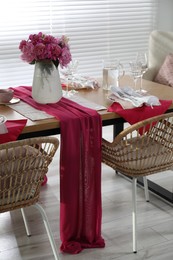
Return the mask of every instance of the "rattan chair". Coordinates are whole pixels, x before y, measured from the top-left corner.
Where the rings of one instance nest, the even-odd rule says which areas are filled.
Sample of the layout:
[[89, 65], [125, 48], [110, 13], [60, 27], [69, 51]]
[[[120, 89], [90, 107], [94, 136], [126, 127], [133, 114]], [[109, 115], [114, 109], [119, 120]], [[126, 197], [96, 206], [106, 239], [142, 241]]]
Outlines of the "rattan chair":
[[[166, 170], [171, 169], [173, 165], [173, 113], [168, 113], [163, 115], [157, 116], [137, 123], [127, 128], [120, 133], [115, 138], [112, 143], [111, 143], [104, 139], [102, 141], [102, 162], [111, 167], [117, 171], [126, 175], [132, 177], [132, 214], [133, 236], [133, 252], [137, 253], [137, 238], [136, 203], [136, 184], [138, 176], [145, 176], [153, 174]], [[144, 179], [144, 182], [146, 180], [146, 176]], [[147, 195], [147, 200], [149, 199]]]
[[58, 148], [59, 144], [59, 140], [55, 137], [39, 137], [37, 138], [33, 138], [16, 141], [3, 144], [0, 145], [0, 213], [10, 211], [17, 209], [21, 209], [27, 234], [29, 236], [31, 235], [25, 214], [24, 209], [26, 207], [33, 206], [37, 208], [41, 215], [46, 229], [53, 252], [56, 260], [60, 259], [56, 245], [54, 239], [47, 216], [42, 206], [38, 203], [40, 192], [41, 185], [44, 179], [45, 174], [48, 172], [48, 167], [52, 160], [55, 153]]

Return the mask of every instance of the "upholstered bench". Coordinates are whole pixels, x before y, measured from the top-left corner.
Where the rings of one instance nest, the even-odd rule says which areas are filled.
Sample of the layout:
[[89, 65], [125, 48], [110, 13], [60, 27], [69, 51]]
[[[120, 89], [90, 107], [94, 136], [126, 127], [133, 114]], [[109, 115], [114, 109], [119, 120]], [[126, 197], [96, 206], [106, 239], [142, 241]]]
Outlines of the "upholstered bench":
[[153, 81], [155, 81], [162, 84], [169, 85], [173, 87], [173, 32], [171, 31], [152, 31], [149, 38], [148, 59], [148, 71], [145, 73], [144, 78]]

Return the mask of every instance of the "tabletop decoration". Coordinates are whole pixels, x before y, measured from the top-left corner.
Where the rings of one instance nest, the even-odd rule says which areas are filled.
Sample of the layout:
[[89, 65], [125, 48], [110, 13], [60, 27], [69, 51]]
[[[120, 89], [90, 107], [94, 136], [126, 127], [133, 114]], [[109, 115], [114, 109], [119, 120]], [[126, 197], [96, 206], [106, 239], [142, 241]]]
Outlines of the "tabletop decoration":
[[119, 103], [123, 108], [124, 109], [129, 109], [137, 107], [140, 107], [144, 105], [149, 106], [152, 108], [155, 106], [160, 106], [161, 104], [158, 98], [158, 97], [152, 95], [146, 94], [144, 95], [135, 91], [133, 88], [127, 86], [121, 87], [111, 86], [110, 93], [108, 96], [108, 100], [109, 99], [112, 101]]
[[2, 144], [8, 142], [15, 141], [17, 140], [19, 136], [22, 132], [27, 122], [27, 119], [21, 119], [17, 120], [6, 120], [5, 122], [5, 126], [7, 130], [7, 131], [3, 133], [1, 131], [0, 136], [0, 144]]
[[121, 104], [117, 102], [113, 102], [109, 108], [108, 109], [109, 112], [114, 112], [121, 116], [121, 117], [125, 119], [125, 121], [132, 125], [143, 120], [147, 119], [151, 117], [157, 116], [165, 113], [171, 105], [172, 104], [172, 100], [159, 100], [160, 104], [159, 106], [153, 106], [153, 107], [145, 105], [128, 109], [124, 109]]
[[62, 95], [62, 90], [58, 66], [66, 67], [71, 60], [71, 55], [69, 45], [68, 43], [69, 39], [64, 35], [59, 38], [39, 32], [38, 34], [31, 34], [27, 40], [22, 40], [19, 45], [19, 49], [22, 51], [21, 58], [22, 60], [31, 64], [35, 64], [35, 68], [34, 72], [32, 88], [32, 96], [34, 100], [38, 103], [44, 104], [51, 103], [56, 103], [61, 99]]
[[102, 213], [101, 184], [101, 147], [102, 125], [101, 117], [95, 110], [87, 108], [76, 103], [69, 99], [63, 97], [60, 101], [55, 104], [50, 104], [44, 105], [36, 103], [31, 96], [31, 87], [27, 86], [21, 86], [13, 88], [15, 96], [19, 98], [23, 101], [37, 109], [45, 112], [53, 116], [60, 121], [60, 127], [61, 133], [60, 138], [60, 172], [57, 170], [60, 175], [60, 237], [62, 242], [60, 248], [61, 251], [65, 253], [76, 254], [80, 253], [85, 248], [101, 248], [105, 247], [105, 242], [101, 235]]
[[[73, 79], [70, 83], [69, 81], [68, 88], [69, 90], [73, 90], [88, 89], [96, 89], [100, 87], [100, 85], [98, 81], [94, 78], [88, 76], [84, 76], [79, 74], [75, 74], [73, 77]], [[67, 84], [66, 82], [67, 80], [64, 74], [63, 76], [62, 74], [61, 78], [62, 86], [65, 90], [66, 88], [66, 84]]]

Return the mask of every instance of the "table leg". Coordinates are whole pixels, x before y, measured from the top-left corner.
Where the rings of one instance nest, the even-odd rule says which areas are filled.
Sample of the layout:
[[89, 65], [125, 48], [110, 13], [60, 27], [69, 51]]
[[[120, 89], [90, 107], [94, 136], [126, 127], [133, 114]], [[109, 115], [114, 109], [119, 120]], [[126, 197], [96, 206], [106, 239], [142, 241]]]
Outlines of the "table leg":
[[124, 128], [124, 123], [120, 122], [121, 123], [117, 123], [113, 125], [113, 138], [115, 138]]

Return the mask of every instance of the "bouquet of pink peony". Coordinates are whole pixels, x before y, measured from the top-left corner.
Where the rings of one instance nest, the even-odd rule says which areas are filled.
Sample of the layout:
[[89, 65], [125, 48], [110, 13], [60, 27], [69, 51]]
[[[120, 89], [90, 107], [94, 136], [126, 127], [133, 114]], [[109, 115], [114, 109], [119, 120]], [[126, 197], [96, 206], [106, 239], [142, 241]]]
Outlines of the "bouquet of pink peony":
[[31, 64], [35, 64], [36, 61], [48, 60], [52, 60], [52, 61], [57, 68], [60, 63], [61, 68], [62, 67], [66, 67], [71, 60], [71, 56], [70, 49], [68, 43], [68, 38], [64, 35], [60, 38], [56, 38], [50, 35], [42, 34], [44, 33], [40, 32], [37, 34], [31, 34], [28, 39], [29, 40], [22, 40], [20, 43], [19, 48], [22, 52], [21, 59]]

